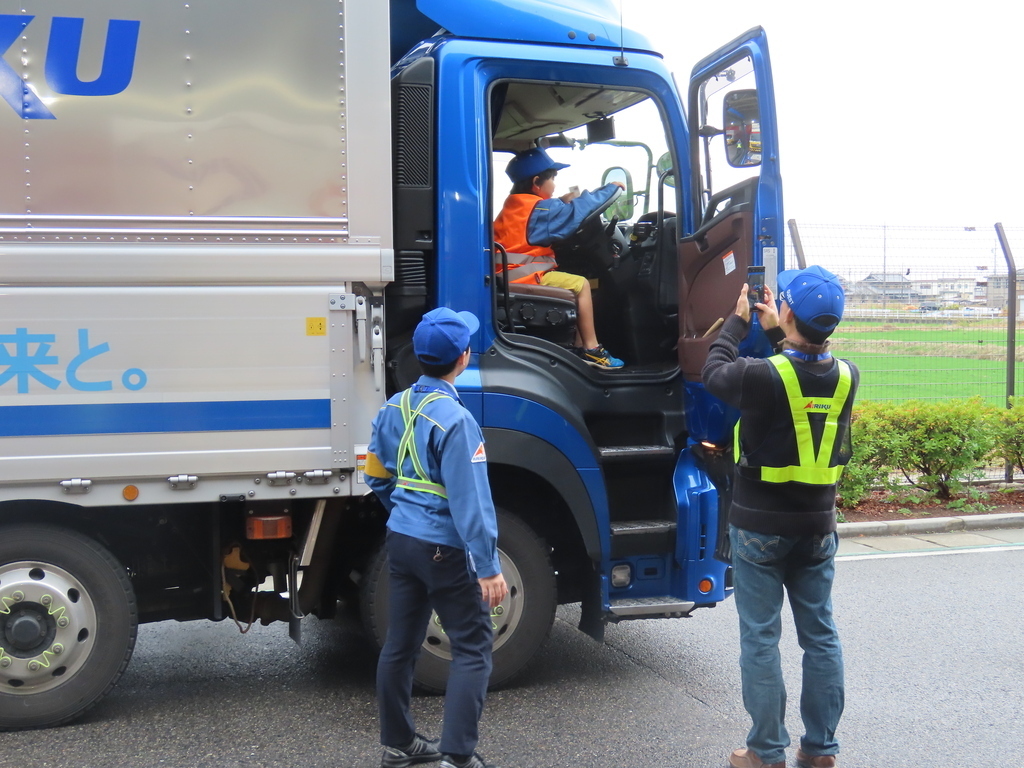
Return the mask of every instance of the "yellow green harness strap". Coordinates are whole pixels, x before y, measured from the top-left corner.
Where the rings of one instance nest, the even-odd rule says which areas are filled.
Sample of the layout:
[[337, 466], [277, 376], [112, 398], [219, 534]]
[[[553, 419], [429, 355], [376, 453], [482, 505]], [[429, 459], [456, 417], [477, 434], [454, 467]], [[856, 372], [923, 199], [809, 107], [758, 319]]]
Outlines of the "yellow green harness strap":
[[[803, 395], [795, 369], [789, 359], [782, 355], [775, 355], [767, 359], [779, 373], [785, 389], [794, 426], [798, 453], [798, 465], [782, 467], [760, 467], [761, 481], [776, 483], [795, 482], [817, 485], [829, 485], [838, 482], [843, 470], [843, 465], [829, 466], [838, 434], [839, 420], [852, 387], [852, 373], [849, 365], [841, 360], [836, 360], [839, 367], [839, 381], [832, 397], [810, 397]], [[826, 418], [818, 450], [815, 452], [810, 420], [810, 414], [825, 414]], [[739, 453], [739, 423], [736, 432], [736, 448]]]
[[[429, 403], [448, 395], [438, 392], [431, 392], [422, 399], [414, 411], [411, 407], [412, 388], [402, 394], [400, 405], [404, 426], [404, 432], [399, 444], [396, 462], [398, 475], [397, 487], [435, 494], [447, 499], [445, 486], [429, 480], [417, 451], [415, 440], [415, 421]], [[408, 456], [418, 477], [410, 477], [403, 474], [403, 467]]]

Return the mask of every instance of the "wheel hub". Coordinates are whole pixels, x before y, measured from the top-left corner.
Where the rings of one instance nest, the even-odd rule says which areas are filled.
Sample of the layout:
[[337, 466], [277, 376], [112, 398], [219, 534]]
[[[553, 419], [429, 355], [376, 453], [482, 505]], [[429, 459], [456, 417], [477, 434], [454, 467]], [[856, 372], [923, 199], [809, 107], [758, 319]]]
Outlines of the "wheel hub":
[[[491, 610], [491, 618], [494, 635], [493, 650], [497, 650], [511, 638], [522, 617], [523, 603], [523, 579], [513, 562], [500, 548], [498, 552], [500, 567], [508, 588], [508, 595], [500, 604]], [[450, 641], [444, 631], [437, 613], [433, 611], [423, 646], [425, 651], [450, 661], [452, 657]]]
[[44, 644], [50, 629], [50, 623], [56, 628], [55, 622], [47, 621], [46, 613], [42, 606], [32, 605], [27, 605], [17, 610], [12, 612], [4, 627], [5, 646], [9, 645], [11, 652], [18, 655], [25, 651], [32, 651]]
[[53, 565], [35, 562], [19, 562], [0, 565], [0, 691], [9, 694], [34, 694], [53, 688], [70, 679], [84, 665], [92, 650], [97, 629], [97, 616], [93, 602], [83, 585], [71, 574]]

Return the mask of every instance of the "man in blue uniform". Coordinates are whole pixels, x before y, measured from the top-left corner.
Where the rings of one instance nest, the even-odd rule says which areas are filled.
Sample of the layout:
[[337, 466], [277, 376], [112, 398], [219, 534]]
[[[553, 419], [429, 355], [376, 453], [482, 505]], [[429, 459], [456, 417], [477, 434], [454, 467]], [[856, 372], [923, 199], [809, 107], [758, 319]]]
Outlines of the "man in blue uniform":
[[778, 650], [784, 592], [788, 594], [799, 642], [804, 652], [800, 710], [805, 729], [796, 757], [798, 768], [835, 768], [839, 745], [834, 735], [844, 706], [843, 654], [832, 614], [831, 594], [838, 537], [836, 531], [836, 483], [851, 454], [849, 421], [860, 374], [850, 362], [833, 358], [827, 340], [842, 319], [845, 298], [838, 277], [818, 266], [783, 272], [778, 276], [781, 304], [778, 313], [767, 286], [765, 303], [756, 304], [762, 326], [774, 342], [783, 330], [782, 353], [767, 359], [738, 358], [738, 346], [749, 330], [750, 310], [745, 285], [735, 309], [710, 349], [702, 377], [707, 390], [741, 413], [737, 431], [737, 459], [729, 517], [736, 606], [740, 624], [742, 696], [752, 724], [745, 746], [729, 756], [733, 768], [785, 768], [789, 737], [785, 725], [786, 696]]
[[[413, 334], [414, 351], [424, 373], [413, 387], [392, 397], [375, 417], [365, 470], [366, 480], [389, 512], [387, 539], [390, 585], [388, 631], [377, 669], [377, 690], [381, 722], [382, 768], [397, 768], [441, 760], [440, 768], [491, 768], [474, 752], [490, 672], [493, 635], [490, 613], [508, 595], [498, 558], [496, 517], [489, 488], [483, 437], [479, 426], [460, 401], [453, 382], [470, 362], [469, 341], [480, 325], [474, 314], [441, 307], [425, 314]], [[414, 666], [424, 639], [432, 609], [436, 611], [451, 645], [452, 659], [446, 693], [443, 731], [439, 744], [416, 734], [410, 711]]]

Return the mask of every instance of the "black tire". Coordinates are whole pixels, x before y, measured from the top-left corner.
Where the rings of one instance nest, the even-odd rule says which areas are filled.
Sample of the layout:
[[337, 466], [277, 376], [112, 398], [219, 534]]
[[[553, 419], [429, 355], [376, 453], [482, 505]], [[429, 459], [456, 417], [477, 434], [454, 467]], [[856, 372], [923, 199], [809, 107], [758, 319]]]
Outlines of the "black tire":
[[[526, 668], [549, 635], [557, 606], [557, 587], [546, 544], [521, 520], [508, 512], [498, 509], [499, 542], [498, 547], [503, 572], [509, 587], [509, 596], [491, 613], [496, 628], [490, 688], [494, 688], [508, 683]], [[388, 598], [388, 578], [386, 550], [382, 547], [374, 557], [362, 582], [361, 609], [364, 625], [379, 647], [383, 645], [387, 630]], [[413, 679], [419, 688], [440, 694], [445, 690], [451, 656], [436, 616], [433, 613]]]
[[137, 610], [134, 594], [125, 569], [102, 545], [76, 532], [52, 526], [19, 524], [0, 528], [0, 645], [5, 649], [0, 656], [0, 730], [48, 727], [64, 724], [81, 716], [113, 688], [131, 658], [137, 633]]

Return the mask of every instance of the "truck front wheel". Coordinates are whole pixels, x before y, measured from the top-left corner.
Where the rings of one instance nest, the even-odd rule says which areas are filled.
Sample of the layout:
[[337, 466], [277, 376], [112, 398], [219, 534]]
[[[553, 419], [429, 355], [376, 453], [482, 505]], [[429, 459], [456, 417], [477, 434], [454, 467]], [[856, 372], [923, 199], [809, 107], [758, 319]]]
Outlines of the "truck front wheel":
[[[557, 598], [554, 572], [545, 543], [518, 518], [499, 508], [497, 512], [499, 532], [498, 548], [502, 571], [510, 592], [501, 605], [491, 611], [494, 632], [493, 663], [489, 686], [496, 687], [508, 682], [525, 669], [546, 639], [553, 624]], [[370, 635], [382, 646], [387, 633], [388, 597], [388, 575], [386, 550], [382, 547], [373, 560], [363, 581], [361, 608], [364, 622]], [[439, 693], [445, 690], [451, 658], [450, 645], [437, 616], [433, 612], [413, 679], [421, 689]]]
[[75, 719], [96, 703], [113, 687], [132, 657], [137, 629], [137, 610], [132, 588], [124, 567], [100, 544], [76, 532], [52, 526], [21, 524], [0, 528], [0, 730], [55, 726]]

